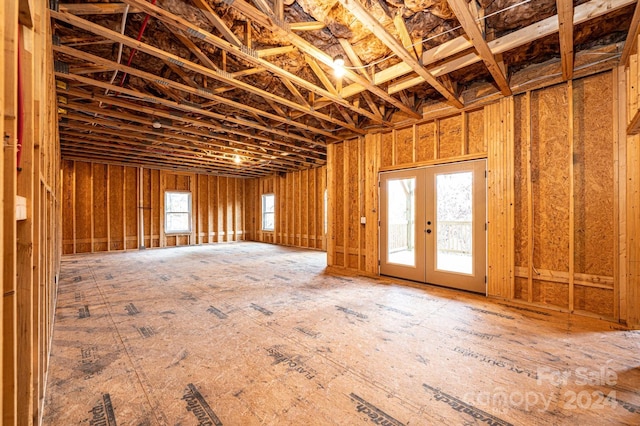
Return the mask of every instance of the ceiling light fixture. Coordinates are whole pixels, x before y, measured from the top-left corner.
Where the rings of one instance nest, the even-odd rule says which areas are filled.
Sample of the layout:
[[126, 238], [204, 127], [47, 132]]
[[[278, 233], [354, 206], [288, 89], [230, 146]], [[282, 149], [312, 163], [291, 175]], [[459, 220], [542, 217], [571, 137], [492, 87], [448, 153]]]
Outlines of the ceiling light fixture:
[[162, 125], [159, 120], [154, 120], [152, 123], [152, 127], [155, 129], [159, 129], [163, 126]]
[[239, 155], [235, 155], [234, 157], [234, 161], [236, 164], [240, 164], [241, 162], [242, 161], [240, 156]]
[[344, 75], [345, 71], [345, 63], [344, 58], [340, 55], [336, 55], [334, 58], [333, 63], [334, 75], [337, 77], [341, 77]]

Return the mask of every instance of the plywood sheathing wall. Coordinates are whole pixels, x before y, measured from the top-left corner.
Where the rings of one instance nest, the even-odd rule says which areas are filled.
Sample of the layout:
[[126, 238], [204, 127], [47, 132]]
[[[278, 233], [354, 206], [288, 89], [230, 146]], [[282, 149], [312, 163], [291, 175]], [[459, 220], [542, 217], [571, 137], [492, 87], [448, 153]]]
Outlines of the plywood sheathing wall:
[[382, 137], [378, 133], [328, 146], [328, 155], [327, 176], [329, 193], [327, 247], [327, 256], [328, 266], [346, 268], [370, 274], [377, 274], [378, 270], [378, 193], [377, 174], [380, 166]]
[[[3, 137], [4, 148], [0, 152], [0, 193], [3, 203], [0, 219], [1, 254], [3, 259], [0, 269], [3, 279], [3, 302], [0, 306], [2, 320], [1, 355], [0, 423], [7, 425], [38, 424], [44, 396], [60, 260], [60, 228], [59, 143], [57, 135], [57, 115], [53, 66], [50, 23], [46, 0], [4, 2], [0, 3], [0, 38], [2, 45], [0, 52], [0, 67], [3, 77], [0, 88], [0, 133]], [[22, 117], [23, 129], [19, 168], [17, 163], [18, 143], [18, 95], [23, 99]], [[15, 206], [18, 196], [26, 198], [26, 220], [17, 220]], [[20, 74], [22, 82], [22, 91], [18, 92], [18, 78]], [[21, 65], [18, 74], [18, 55]]]
[[327, 237], [328, 266], [351, 269], [369, 275], [378, 275], [378, 173], [382, 170], [390, 170], [469, 159], [486, 158], [486, 143], [484, 135], [484, 109], [465, 111], [429, 122], [418, 124], [383, 134], [371, 134], [355, 139], [329, 145], [327, 172], [329, 199], [328, 215], [329, 229]]
[[[62, 225], [64, 254], [127, 250], [143, 248], [169, 247], [220, 242], [238, 241], [243, 238], [243, 205], [245, 180], [241, 179], [195, 174], [176, 173], [153, 169], [64, 160], [62, 164], [63, 188], [63, 214], [66, 219]], [[178, 235], [166, 234], [164, 230], [164, 193], [171, 190], [192, 192], [192, 232]]]
[[[245, 185], [245, 240], [255, 241], [307, 248], [326, 250], [324, 223], [324, 195], [327, 187], [326, 178], [326, 167], [311, 169], [254, 179], [247, 179]], [[263, 194], [275, 194], [275, 231], [262, 231], [262, 198]]]
[[[615, 90], [618, 79], [611, 70], [602, 73], [508, 98], [473, 111], [467, 111], [394, 131], [330, 145], [328, 152], [329, 208], [328, 258], [330, 266], [347, 268], [366, 274], [378, 274], [377, 220], [377, 177], [379, 171], [397, 169], [484, 157], [488, 158], [488, 295], [616, 320], [626, 318], [621, 312], [621, 279], [618, 266], [622, 253], [617, 237], [622, 219], [618, 212], [619, 194], [616, 177], [619, 173], [618, 140], [614, 124], [616, 113]], [[365, 225], [359, 218], [368, 214]]]
[[521, 95], [516, 97], [515, 174], [515, 299], [555, 306], [573, 311], [583, 311], [611, 319], [618, 319], [618, 310], [615, 287], [619, 281], [615, 277], [617, 218], [614, 209], [614, 199], [616, 192], [614, 160], [618, 143], [614, 132], [613, 92], [616, 85], [611, 71]]
[[640, 137], [637, 128], [640, 117], [640, 74], [639, 57], [637, 50], [630, 57], [628, 62], [625, 66], [624, 72], [620, 71], [620, 77], [625, 76], [626, 84], [620, 91], [620, 109], [626, 110], [627, 114], [622, 114], [624, 119], [620, 126], [622, 132], [626, 134], [626, 147], [619, 152], [626, 158], [619, 158], [625, 179], [621, 189], [625, 203], [621, 203], [620, 210], [626, 214], [626, 220], [621, 228], [622, 242], [626, 251], [626, 258], [621, 269], [626, 269], [626, 285], [622, 286], [620, 290], [621, 311], [625, 314], [629, 324], [640, 328]]

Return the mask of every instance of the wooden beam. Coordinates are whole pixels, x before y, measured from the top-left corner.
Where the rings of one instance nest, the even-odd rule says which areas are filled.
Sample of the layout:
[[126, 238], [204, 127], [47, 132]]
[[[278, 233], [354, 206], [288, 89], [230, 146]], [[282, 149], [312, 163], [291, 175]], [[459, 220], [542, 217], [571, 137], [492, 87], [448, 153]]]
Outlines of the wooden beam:
[[95, 66], [70, 66], [69, 70], [71, 73], [80, 75], [97, 73], [113, 71], [113, 69], [111, 68]]
[[273, 14], [275, 16], [272, 9], [271, 10], [271, 6], [267, 0], [252, 0], [256, 7], [260, 10], [265, 13]]
[[17, 61], [19, 45], [18, 1], [4, 2], [1, 10], [0, 23], [3, 46], [0, 60], [4, 66], [1, 70], [3, 78], [0, 83], [3, 87], [0, 100], [2, 110], [0, 117], [4, 124], [3, 136], [3, 153], [0, 157], [2, 161], [0, 182], [4, 185], [0, 189], [2, 196], [2, 212], [0, 216], [4, 221], [0, 224], [2, 235], [3, 254], [2, 273], [3, 303], [2, 349], [1, 385], [2, 401], [2, 424], [13, 425], [18, 423], [18, 397], [17, 380], [18, 376], [17, 343], [17, 299], [16, 295], [17, 279], [17, 227], [15, 207], [17, 188], [16, 158], [17, 132], [17, 92], [18, 72]]
[[32, 30], [34, 26], [34, 17], [33, 19], [34, 9], [33, 0], [18, 0], [19, 6], [19, 11], [18, 18], [20, 24]]
[[321, 30], [325, 28], [326, 24], [322, 22], [314, 21], [309, 21], [307, 22], [301, 22], [289, 23], [289, 29], [292, 31], [310, 31]]
[[[80, 28], [103, 36], [117, 42], [121, 42], [130, 47], [135, 48], [143, 52], [199, 73], [213, 78], [264, 98], [273, 100], [281, 104], [300, 111], [310, 114], [317, 118], [328, 121], [357, 133], [364, 134], [363, 130], [350, 126], [316, 110], [307, 108], [295, 102], [285, 99], [253, 86], [235, 79], [230, 74], [220, 70], [213, 70], [198, 64], [183, 59], [177, 56], [165, 51], [122, 35], [119, 33], [100, 26], [69, 14], [65, 14], [53, 11], [49, 11], [52, 17]], [[372, 115], [368, 111], [366, 115]]]
[[284, 0], [273, 0], [273, 5], [274, 13], [277, 19], [281, 21], [284, 21]]
[[[164, 63], [175, 73], [188, 85], [194, 88], [198, 88], [199, 86], [182, 68], [171, 62], [165, 60]], [[54, 50], [60, 47], [65, 47], [63, 46], [53, 46]], [[128, 73], [133, 75], [130, 71]], [[131, 70], [135, 70], [133, 67]], [[80, 53], [85, 53], [84, 51]], [[95, 57], [101, 59], [103, 58]], [[78, 72], [74, 74], [79, 74]]]
[[532, 153], [533, 149], [532, 144], [532, 128], [531, 105], [531, 92], [526, 92], [524, 97], [525, 109], [524, 121], [525, 125], [525, 129], [523, 129], [526, 154], [526, 174], [527, 196], [527, 218], [528, 216], [527, 226], [527, 302], [533, 302], [533, 275], [535, 270], [534, 261], [534, 202], [532, 168]]
[[363, 92], [362, 94], [369, 107], [375, 114], [379, 114], [382, 118], [382, 114], [379, 107], [378, 106], [374, 101], [369, 92]]
[[413, 46], [413, 42], [408, 31], [403, 17], [400, 9], [395, 15], [393, 19], [394, 25], [400, 37], [403, 46], [416, 60], [420, 59], [416, 51]]
[[413, 71], [423, 78], [427, 82], [439, 92], [453, 105], [459, 108], [463, 107], [463, 101], [449, 91], [428, 71], [423, 66], [418, 60], [414, 58], [396, 38], [390, 34], [384, 26], [360, 3], [356, 0], [339, 0], [342, 5], [349, 11], [372, 33], [394, 52], [397, 56], [411, 67]]
[[305, 98], [299, 91], [292, 83], [290, 80], [284, 77], [279, 78], [285, 86], [293, 96], [297, 99], [299, 103], [305, 107], [310, 108], [312, 108], [311, 107]]
[[109, 64], [122, 71], [149, 81], [158, 83], [164, 86], [170, 87], [191, 94], [206, 98], [235, 108], [242, 112], [248, 111], [265, 117], [272, 120], [289, 123], [298, 128], [331, 138], [335, 138], [331, 133], [323, 130], [300, 123], [292, 123], [284, 117], [266, 112], [235, 101], [212, 94], [213, 92], [200, 87], [195, 88], [178, 83], [171, 80], [159, 77], [153, 74], [142, 71], [106, 60], [84, 52], [62, 46], [54, 46], [54, 50], [92, 62]]
[[253, 67], [255, 68], [250, 68], [243, 70], [237, 71], [230, 74], [234, 78], [242, 77], [252, 75], [258, 73], [264, 72], [265, 70], [264, 68], [260, 67]]
[[[274, 16], [263, 13], [243, 0], [234, 0], [230, 5], [244, 15], [259, 23], [266, 28], [270, 29], [290, 42], [301, 51], [328, 66], [332, 66], [333, 58], [301, 37], [291, 32], [287, 26], [279, 26]], [[374, 94], [407, 114], [416, 118], [420, 118], [419, 114], [412, 110], [401, 102], [361, 76], [347, 69], [345, 72], [345, 77], [362, 86], [362, 90], [369, 90]], [[377, 119], [373, 119], [375, 123], [388, 125], [388, 123], [379, 123]], [[365, 116], [372, 118], [368, 112]], [[344, 99], [350, 97], [343, 94]]]
[[573, 0], [556, 0], [557, 9], [558, 13], [560, 48], [562, 68], [563, 79], [567, 80], [571, 80], [573, 76], [574, 52], [573, 27], [573, 12], [574, 14]]
[[181, 96], [176, 93], [171, 89], [156, 82], [150, 82], [151, 85], [158, 91], [176, 102], [180, 103], [185, 101], [185, 99]]
[[[59, 4], [59, 12], [67, 12], [76, 15], [89, 15], [112, 14], [120, 14], [124, 13], [128, 6], [127, 4], [123, 3], [70, 3], [66, 4]], [[138, 13], [141, 12], [137, 9], [129, 7], [129, 13]]]
[[626, 39], [625, 43], [620, 59], [620, 63], [625, 66], [627, 66], [629, 58], [633, 51], [636, 50], [637, 40], [640, 23], [640, 5], [636, 3], [635, 9]]
[[[441, 65], [430, 68], [436, 77], [441, 76], [473, 64], [482, 60], [476, 53], [471, 53], [457, 57], [457, 55], [473, 46], [465, 37], [460, 36], [425, 52], [422, 56], [422, 62], [425, 67], [443, 61]], [[493, 54], [497, 55], [555, 33], [559, 31], [558, 17], [555, 15], [515, 31], [488, 43]], [[575, 8], [573, 20], [574, 26], [615, 11], [632, 4], [636, 3], [636, 0], [592, 0]], [[401, 62], [375, 74], [373, 81], [378, 85], [398, 78], [412, 72], [411, 68], [407, 63]], [[388, 90], [390, 94], [424, 83], [424, 79], [420, 76], [416, 76], [409, 81], [404, 81], [401, 87], [395, 88], [394, 84], [390, 84]], [[343, 89], [343, 96], [349, 97], [362, 92], [366, 89], [358, 84], [351, 84]]]
[[[366, 116], [378, 123], [378, 118], [364, 110], [356, 108], [345, 99], [333, 95], [329, 92], [259, 57], [250, 47], [239, 47], [217, 37], [192, 24], [186, 20], [144, 0], [124, 0], [129, 4], [140, 8], [150, 15], [171, 26], [176, 29], [188, 32], [191, 35], [200, 39], [205, 42], [232, 54], [237, 57], [255, 65], [263, 67], [277, 76], [287, 78], [293, 83], [308, 90], [312, 91], [321, 96], [325, 96], [330, 98], [335, 102]], [[358, 129], [351, 129], [350, 130], [355, 131]]]
[[470, 38], [473, 44], [504, 96], [511, 96], [511, 90], [507, 81], [492, 52], [484, 38], [482, 33], [472, 16], [467, 3], [462, 0], [448, 0], [449, 5], [455, 14], [466, 33]]
[[227, 144], [210, 140], [205, 141], [189, 136], [177, 134], [167, 134], [157, 135], [153, 131], [133, 125], [117, 124], [100, 118], [92, 122], [81, 115], [72, 114], [69, 118], [69, 122], [65, 124], [61, 123], [60, 128], [61, 134], [73, 136], [79, 138], [88, 137], [92, 134], [102, 137], [111, 137], [115, 149], [118, 142], [127, 143], [134, 142], [147, 147], [154, 145], [159, 148], [166, 147], [171, 149], [184, 150], [188, 152], [205, 153], [213, 158], [228, 158], [228, 156], [236, 153], [239, 148], [247, 158], [272, 162], [278, 165], [282, 165], [285, 169], [300, 164], [308, 166], [315, 165], [319, 158], [311, 157], [299, 157], [292, 155], [285, 157], [277, 156], [288, 152], [275, 148], [266, 152], [253, 145], [235, 144], [236, 148], [232, 148]]
[[568, 256], [568, 298], [569, 296], [568, 305], [569, 312], [573, 312], [575, 308], [575, 175], [574, 170], [575, 152], [574, 129], [574, 108], [573, 81], [569, 80], [567, 85], [568, 113], [568, 132], [567, 137], [569, 144], [568, 166], [569, 176], [569, 214], [568, 235], [569, 239]]
[[327, 90], [338, 95], [336, 88], [335, 88], [325, 72], [322, 69], [315, 59], [307, 55], [305, 59], [307, 63], [310, 67], [314, 73]]
[[267, 102], [281, 118], [285, 119], [287, 124], [292, 123], [294, 123], [290, 119], [290, 115], [284, 112], [284, 110], [280, 108], [280, 106], [276, 103], [271, 100], [267, 100]]
[[[283, 149], [275, 144], [267, 149], [263, 145], [252, 142], [248, 139], [244, 141], [239, 139], [237, 140], [190, 128], [186, 129], [176, 126], [162, 125], [166, 129], [181, 133], [165, 133], [159, 134], [151, 129], [150, 120], [131, 115], [129, 120], [145, 125], [145, 127], [126, 123], [78, 114], [71, 113], [66, 117], [70, 120], [79, 121], [92, 125], [98, 124], [106, 127], [112, 134], [125, 137], [128, 133], [129, 137], [143, 138], [152, 143], [173, 143], [172, 141], [158, 138], [162, 137], [191, 143], [187, 147], [197, 146], [208, 149], [212, 147], [226, 148], [231, 144], [242, 147], [256, 154], [266, 155], [265, 159], [272, 160], [273, 154], [288, 154], [291, 158], [299, 159], [299, 162], [316, 162], [321, 159], [321, 153], [309, 154], [302, 152], [293, 153], [289, 150]], [[68, 108], [83, 111], [96, 111], [90, 107], [85, 104], [81, 105], [70, 104]], [[281, 159], [276, 161], [287, 163], [289, 159]], [[190, 134], [206, 139], [200, 139], [188, 136]], [[146, 136], [138, 136], [139, 132]], [[65, 127], [64, 122], [59, 125]], [[114, 127], [122, 131], [114, 130]]]
[[275, 56], [290, 53], [295, 51], [297, 49], [293, 46], [281, 46], [281, 47], [262, 49], [256, 51], [260, 58], [271, 56]]
[[[181, 165], [187, 165], [195, 167], [208, 168], [214, 168], [223, 172], [236, 173], [242, 172], [247, 176], [258, 176], [261, 174], [252, 171], [250, 167], [245, 166], [236, 168], [231, 157], [228, 158], [226, 166], [223, 162], [214, 163], [205, 159], [192, 158], [184, 156], [178, 156], [179, 162], [176, 162], [175, 154], [169, 153], [159, 153], [135, 147], [130, 147], [125, 151], [116, 151], [108, 144], [88, 140], [79, 147], [74, 141], [63, 138], [61, 140], [62, 156], [64, 157], [68, 154], [93, 156], [95, 162], [95, 158], [106, 159], [118, 159], [129, 158], [133, 160], [146, 161], [157, 161], [158, 164], [162, 164], [175, 166], [178, 163]], [[270, 167], [271, 170], [276, 172], [284, 170], [278, 168]], [[255, 164], [251, 162], [251, 167]]]
[[370, 82], [372, 82], [371, 76], [367, 73], [366, 68], [357, 54], [348, 40], [341, 38], [337, 38], [344, 51], [351, 63], [361, 75], [365, 78]]
[[[124, 149], [116, 149], [114, 145], [117, 140], [105, 138], [91, 138], [83, 137], [79, 138], [70, 136], [64, 134], [60, 136], [63, 156], [68, 152], [84, 151], [88, 154], [92, 153], [97, 154], [95, 158], [109, 157], [114, 158], [118, 158], [130, 156], [134, 159], [141, 159], [146, 158], [155, 160], [169, 164], [175, 164], [177, 159], [180, 164], [188, 164], [205, 167], [215, 167], [216, 169], [231, 172], [237, 172], [242, 169], [234, 164], [231, 156], [223, 157], [215, 157], [188, 155], [188, 151], [170, 151], [161, 147], [148, 146], [131, 144], [121, 147]], [[273, 166], [270, 168], [275, 171], [285, 171], [289, 169]], [[244, 171], [248, 176], [253, 174], [250, 169], [247, 169], [245, 164]], [[256, 164], [251, 161], [251, 165]]]
[[216, 27], [227, 41], [237, 46], [241, 46], [242, 44], [238, 38], [228, 26], [224, 22], [212, 8], [207, 1], [203, 0], [192, 0], [194, 4], [195, 4], [214, 27]]
[[183, 45], [185, 45], [198, 59], [203, 65], [212, 70], [216, 70], [219, 69], [217, 65], [193, 42], [190, 38], [183, 34], [183, 32], [179, 30], [175, 31], [168, 25], [165, 22], [164, 24], [168, 31], [177, 37]]
[[636, 110], [632, 118], [627, 127], [627, 135], [632, 136], [632, 135], [636, 135], [640, 133], [640, 109]]
[[[205, 110], [197, 106], [193, 106], [190, 104], [180, 103], [162, 98], [152, 96], [136, 91], [117, 86], [80, 76], [70, 74], [56, 73], [56, 77], [91, 85], [112, 91], [129, 95], [144, 101], [166, 106], [176, 110], [194, 113], [213, 119], [227, 121], [252, 128], [268, 132], [283, 137], [288, 138], [315, 145], [316, 141], [305, 137], [288, 132], [259, 125], [258, 123], [235, 117], [231, 117]], [[259, 136], [231, 127], [220, 125], [219, 128], [227, 132], [251, 138], [256, 138]]]

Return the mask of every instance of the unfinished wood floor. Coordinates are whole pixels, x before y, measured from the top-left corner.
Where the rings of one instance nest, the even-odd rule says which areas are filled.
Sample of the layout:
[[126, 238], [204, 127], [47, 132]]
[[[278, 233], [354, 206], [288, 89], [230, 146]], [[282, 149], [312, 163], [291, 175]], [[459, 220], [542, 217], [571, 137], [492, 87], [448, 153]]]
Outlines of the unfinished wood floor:
[[436, 288], [404, 285], [385, 279], [337, 276], [325, 273], [325, 253], [254, 243], [230, 244], [64, 257], [44, 415], [44, 425], [325, 425], [540, 424], [640, 424], [640, 331], [628, 331], [608, 322], [493, 301], [478, 296]]

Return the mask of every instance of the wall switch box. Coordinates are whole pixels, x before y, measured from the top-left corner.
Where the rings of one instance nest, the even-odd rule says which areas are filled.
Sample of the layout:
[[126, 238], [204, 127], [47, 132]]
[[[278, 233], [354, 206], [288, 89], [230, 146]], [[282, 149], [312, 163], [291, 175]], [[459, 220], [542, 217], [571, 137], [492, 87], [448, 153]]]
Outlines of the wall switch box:
[[364, 216], [360, 218], [360, 223], [362, 224], [366, 224], [366, 216], [365, 218]]
[[27, 218], [27, 201], [25, 197], [20, 196], [16, 196], [16, 207], [15, 212], [16, 216], [16, 220], [26, 220]]

